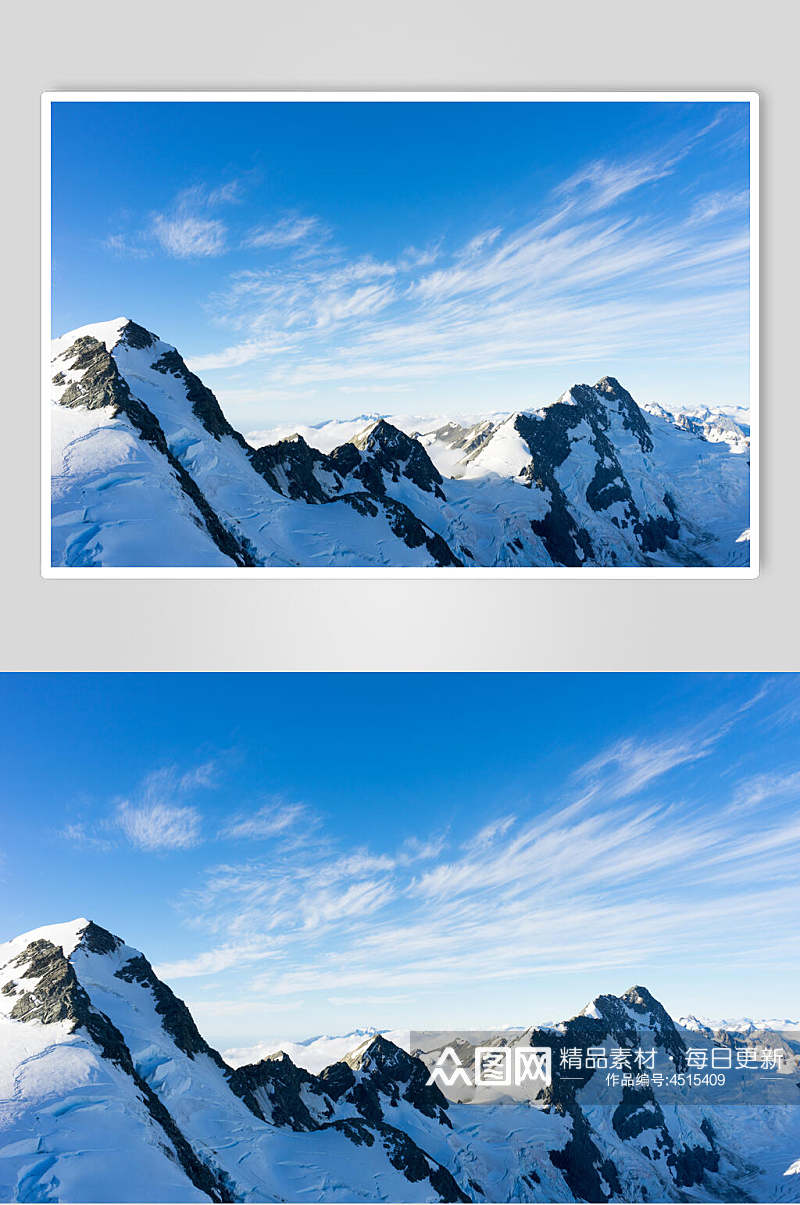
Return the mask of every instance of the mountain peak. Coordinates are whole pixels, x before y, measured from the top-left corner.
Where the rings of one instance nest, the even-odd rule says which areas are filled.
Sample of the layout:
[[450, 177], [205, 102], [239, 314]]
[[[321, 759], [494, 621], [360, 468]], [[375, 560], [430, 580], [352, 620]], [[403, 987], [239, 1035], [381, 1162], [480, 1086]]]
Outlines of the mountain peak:
[[79, 945], [83, 948], [95, 953], [101, 954], [112, 953], [124, 944], [121, 939], [106, 929], [89, 920], [81, 931]]
[[593, 386], [598, 392], [618, 396], [625, 392], [618, 379], [613, 376], [605, 375]]
[[[652, 425], [615, 376], [605, 375], [594, 385], [576, 385], [552, 405], [479, 420], [469, 427], [454, 423], [423, 430], [418, 420], [367, 415], [343, 425], [338, 446], [329, 425], [319, 443], [311, 428], [254, 450], [227, 419], [219, 402], [173, 346], [127, 315], [78, 329], [54, 342], [50, 444], [52, 448], [51, 560], [54, 566], [331, 566], [620, 567], [738, 565], [748, 562], [748, 456], [726, 453], [748, 453], [748, 438], [718, 423], [695, 448], [654, 417]], [[310, 517], [304, 506], [330, 503]], [[708, 440], [721, 445], [708, 455]]]
[[60, 947], [67, 958], [80, 944], [84, 932], [93, 923], [84, 917], [79, 917], [70, 921], [43, 925], [19, 935], [4, 944], [11, 952], [11, 946], [21, 951], [36, 941], [44, 940], [56, 947]]
[[343, 1061], [353, 1068], [360, 1068], [370, 1064], [383, 1066], [390, 1062], [396, 1062], [398, 1057], [406, 1053], [399, 1047], [379, 1033], [367, 1037], [360, 1045], [344, 1057]]
[[124, 343], [133, 348], [142, 349], [150, 347], [160, 341], [157, 335], [130, 319], [122, 319], [123, 325], [120, 331], [119, 341]]
[[369, 462], [361, 467], [361, 477], [371, 481], [373, 465], [378, 471], [378, 479], [371, 483], [380, 489], [380, 472], [386, 473], [395, 484], [401, 476], [407, 478], [420, 489], [444, 500], [445, 495], [442, 489], [443, 479], [420, 442], [386, 420], [382, 418], [349, 441], [365, 456], [369, 458]]
[[404, 448], [415, 441], [383, 417], [378, 419], [349, 441], [362, 451], [376, 447], [385, 447]]

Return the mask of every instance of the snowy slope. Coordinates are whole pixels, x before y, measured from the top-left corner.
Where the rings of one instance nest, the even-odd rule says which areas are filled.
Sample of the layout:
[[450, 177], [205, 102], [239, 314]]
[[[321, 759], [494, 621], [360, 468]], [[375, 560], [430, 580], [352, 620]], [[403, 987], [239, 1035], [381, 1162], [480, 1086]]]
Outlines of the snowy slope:
[[[785, 1041], [780, 1103], [755, 1102], [744, 1072], [733, 1073], [725, 1104], [683, 1089], [619, 1088], [595, 1071], [572, 1074], [529, 1098], [524, 1090], [490, 1086], [471, 1094], [459, 1086], [447, 1092], [428, 1082], [429, 1068], [451, 1035], [440, 1035], [416, 1055], [376, 1032], [346, 1034], [358, 1044], [316, 1074], [281, 1054], [232, 1068], [200, 1035], [186, 1006], [159, 980], [145, 956], [91, 921], [80, 920], [33, 931], [0, 947], [0, 1193], [3, 1199], [70, 1201], [288, 1200], [313, 1201], [757, 1200], [800, 1201], [800, 1112], [792, 1097], [800, 1080], [800, 1055]], [[686, 1067], [687, 1048], [781, 1041], [765, 1032], [716, 1035], [676, 1024], [646, 989], [636, 986], [620, 997], [600, 995], [572, 1019], [552, 1026], [461, 1038], [458, 1049], [467, 1067], [477, 1044], [550, 1046], [555, 1064], [561, 1048], [607, 1045], [653, 1048], [679, 1072]], [[343, 1040], [324, 1038], [307, 1043], [319, 1051]]]
[[[93, 355], [80, 347], [82, 339], [97, 341], [97, 349], [116, 342], [125, 319], [77, 332], [55, 343], [53, 361], [54, 374], [51, 413], [51, 522], [53, 563], [76, 566], [105, 564], [231, 566], [236, 562], [219, 547], [207, 525], [196, 498], [189, 494], [159, 443], [154, 427], [151, 438], [144, 438], [135, 408], [130, 408], [128, 394], [108, 355]], [[73, 398], [87, 376], [93, 383]]]
[[391, 422], [376, 416], [252, 434], [250, 443], [228, 423], [214, 395], [187, 366], [175, 348], [126, 318], [81, 328], [54, 341], [52, 403], [52, 563], [57, 566], [307, 566], [318, 567], [741, 566], [749, 563], [749, 425], [741, 414], [714, 410], [670, 412], [653, 404], [642, 410], [614, 378], [572, 387], [555, 402], [535, 410], [456, 419], [404, 415]]
[[300, 1042], [286, 1039], [278, 1039], [258, 1043], [254, 1046], [228, 1049], [223, 1052], [229, 1066], [236, 1067], [256, 1062], [279, 1052], [285, 1052], [295, 1065], [313, 1073], [319, 1073], [326, 1067], [348, 1055], [367, 1039], [375, 1036], [378, 1032], [403, 1049], [408, 1048], [409, 1031], [379, 1031], [373, 1028], [354, 1030], [342, 1035], [320, 1035]]
[[440, 540], [399, 504], [357, 482], [348, 490], [334, 472], [322, 467], [314, 501], [328, 505], [310, 509], [307, 498], [293, 491], [286, 476], [267, 479], [255, 468], [248, 442], [228, 424], [212, 393], [190, 372], [175, 348], [126, 318], [79, 329], [54, 341], [52, 428], [53, 459], [52, 560], [53, 565], [211, 565], [303, 565], [426, 566], [456, 561]]
[[[0, 1194], [4, 1200], [118, 1201], [227, 1200], [426, 1201], [466, 1199], [446, 1171], [421, 1152], [410, 1139], [377, 1118], [366, 1120], [355, 1110], [338, 1119], [319, 1089], [313, 1119], [300, 1099], [291, 1104], [292, 1076], [287, 1089], [280, 1070], [267, 1065], [253, 1080], [232, 1069], [201, 1037], [185, 1005], [157, 978], [145, 956], [95, 924], [83, 919], [30, 932], [0, 948]], [[289, 1103], [282, 1111], [271, 1106], [275, 1090]], [[296, 1124], [302, 1111], [309, 1124]]]
[[753, 1018], [747, 1017], [714, 1019], [706, 1017], [698, 1017], [691, 1014], [678, 1020], [679, 1025], [691, 1032], [707, 1031], [712, 1033], [720, 1031], [736, 1034], [747, 1034], [765, 1030], [780, 1033], [800, 1033], [800, 1019], [782, 1018]]
[[[37, 930], [0, 947], [0, 1199], [5, 1200], [137, 1201], [149, 1199], [156, 1183], [160, 1201], [207, 1200], [181, 1165], [172, 1137], [151, 1113], [128, 1069], [107, 1057], [85, 1028], [75, 1029], [65, 966], [57, 954], [69, 955], [76, 948], [83, 921]], [[39, 992], [40, 974], [30, 968], [36, 957], [35, 943], [50, 944], [55, 956], [46, 972], [53, 989]], [[42, 1015], [42, 1002], [50, 1009]]]

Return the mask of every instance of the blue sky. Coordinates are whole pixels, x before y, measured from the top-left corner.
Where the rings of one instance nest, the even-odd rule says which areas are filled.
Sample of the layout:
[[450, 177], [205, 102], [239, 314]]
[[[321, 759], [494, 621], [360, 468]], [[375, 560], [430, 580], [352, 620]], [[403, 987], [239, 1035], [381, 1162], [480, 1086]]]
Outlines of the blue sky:
[[87, 915], [141, 949], [190, 1005], [207, 1037], [222, 1048], [372, 1025], [389, 1028], [517, 1025], [571, 1015], [596, 994], [644, 982], [674, 1014], [795, 1016], [800, 995], [797, 924], [800, 847], [800, 678], [787, 675], [105, 675], [3, 675], [0, 705], [5, 787], [0, 891], [1, 939], [50, 922]]
[[125, 314], [179, 348], [217, 394], [233, 423], [246, 432], [277, 422], [303, 422], [368, 413], [457, 414], [512, 409], [550, 401], [573, 383], [615, 374], [637, 398], [671, 404], [748, 403], [748, 110], [744, 103], [164, 103], [57, 103], [53, 104], [53, 333]]

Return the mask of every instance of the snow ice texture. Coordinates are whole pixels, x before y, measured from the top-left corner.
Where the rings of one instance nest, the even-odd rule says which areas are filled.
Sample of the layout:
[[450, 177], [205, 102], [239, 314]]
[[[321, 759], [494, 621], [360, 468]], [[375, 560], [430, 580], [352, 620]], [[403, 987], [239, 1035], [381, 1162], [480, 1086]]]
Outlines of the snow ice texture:
[[53, 342], [51, 406], [51, 562], [53, 567], [208, 568], [318, 568], [743, 567], [749, 564], [750, 439], [746, 413], [705, 410], [670, 412], [657, 405], [640, 407], [615, 378], [573, 387], [552, 404], [535, 410], [459, 420], [377, 416], [241, 435], [229, 424], [211, 391], [190, 371], [176, 349], [128, 319], [122, 318], [75, 330]]

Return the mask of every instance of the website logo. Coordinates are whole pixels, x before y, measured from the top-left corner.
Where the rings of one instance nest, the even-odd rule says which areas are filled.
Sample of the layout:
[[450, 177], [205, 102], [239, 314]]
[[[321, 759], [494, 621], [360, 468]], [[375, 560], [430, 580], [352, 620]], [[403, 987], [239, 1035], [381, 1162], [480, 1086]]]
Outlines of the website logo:
[[452, 1046], [447, 1046], [440, 1054], [433, 1067], [427, 1083], [450, 1087], [460, 1084], [470, 1087], [519, 1087], [530, 1085], [537, 1087], [549, 1087], [552, 1082], [551, 1048], [523, 1046], [475, 1047], [473, 1079]]

